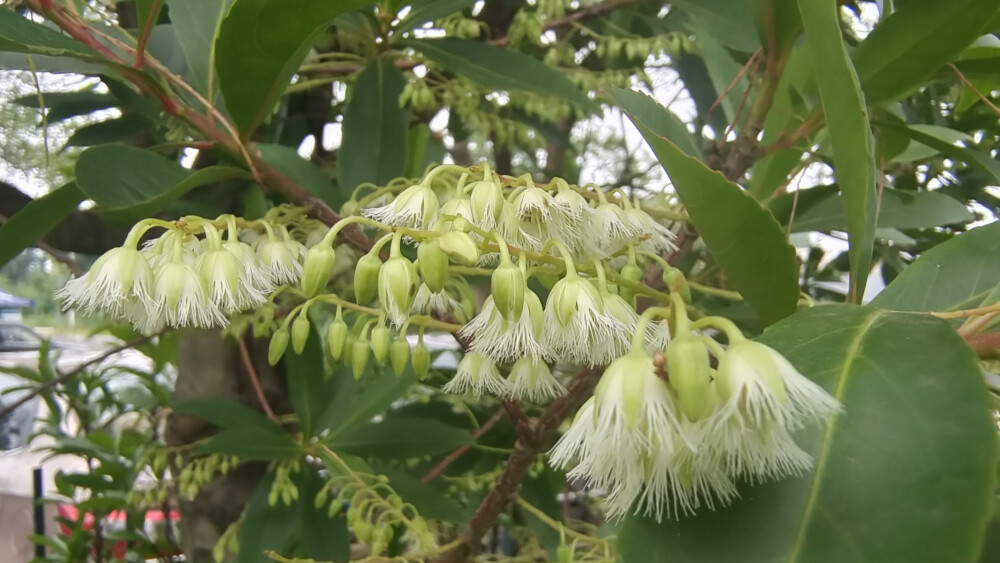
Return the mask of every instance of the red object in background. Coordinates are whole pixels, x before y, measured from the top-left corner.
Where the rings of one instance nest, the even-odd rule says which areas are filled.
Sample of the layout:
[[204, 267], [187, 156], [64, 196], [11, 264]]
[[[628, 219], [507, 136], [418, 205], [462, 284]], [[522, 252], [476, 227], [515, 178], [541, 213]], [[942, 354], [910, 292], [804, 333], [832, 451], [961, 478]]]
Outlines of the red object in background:
[[[154, 542], [158, 539], [155, 533], [167, 520], [162, 510], [150, 510], [145, 513], [144, 524], [144, 529]], [[119, 530], [124, 529], [127, 514], [123, 511], [113, 511], [104, 518], [105, 530]], [[70, 505], [57, 505], [57, 515], [71, 521], [79, 522], [80, 512], [77, 507]], [[112, 555], [118, 560], [124, 560], [128, 549], [127, 542], [122, 540], [115, 543], [112, 547]], [[94, 517], [91, 513], [83, 513], [83, 526], [87, 531], [93, 527]], [[171, 525], [178, 523], [181, 516], [179, 511], [173, 510], [168, 512]], [[71, 534], [71, 528], [63, 522], [60, 522], [60, 530], [63, 535], [67, 536]], [[180, 554], [162, 552], [161, 556], [174, 555]]]

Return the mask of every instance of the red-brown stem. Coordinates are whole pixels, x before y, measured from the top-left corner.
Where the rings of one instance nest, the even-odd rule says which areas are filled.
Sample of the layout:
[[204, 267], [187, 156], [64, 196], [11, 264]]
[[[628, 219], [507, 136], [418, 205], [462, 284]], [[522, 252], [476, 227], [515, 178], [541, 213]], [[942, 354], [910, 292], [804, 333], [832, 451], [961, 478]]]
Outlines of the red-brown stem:
[[141, 33], [138, 39], [135, 56], [135, 62], [134, 66], [138, 69], [142, 68], [144, 64], [144, 58], [146, 47], [154, 25], [161, 8], [162, 0], [152, 0], [149, 14], [148, 14]]
[[269, 419], [275, 422], [279, 421], [267, 400], [262, 387], [255, 367], [247, 346], [242, 335], [237, 340], [241, 358], [247, 373], [248, 378], [258, 401], [262, 409]]
[[[455, 461], [462, 455], [471, 448], [471, 444], [465, 444], [455, 449], [444, 458], [421, 478], [421, 482], [426, 484], [431, 482], [439, 476]], [[480, 438], [494, 426], [503, 418], [505, 413], [504, 409], [499, 409], [484, 423], [475, 430], [472, 435], [472, 441], [474, 442]]]

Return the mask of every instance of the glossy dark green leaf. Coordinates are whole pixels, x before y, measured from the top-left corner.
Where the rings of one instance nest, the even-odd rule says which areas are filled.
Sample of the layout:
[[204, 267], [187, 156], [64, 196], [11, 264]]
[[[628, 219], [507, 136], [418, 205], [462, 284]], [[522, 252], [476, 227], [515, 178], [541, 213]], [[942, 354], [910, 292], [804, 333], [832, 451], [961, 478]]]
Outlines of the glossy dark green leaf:
[[65, 143], [64, 147], [91, 146], [124, 141], [143, 132], [153, 130], [156, 126], [143, 116], [135, 114], [125, 114], [120, 117], [95, 123], [81, 127], [74, 132]]
[[621, 89], [615, 89], [614, 94], [617, 101], [625, 107], [649, 128], [666, 138], [688, 155], [702, 160], [703, 155], [694, 138], [683, 122], [672, 113], [651, 100], [646, 94], [640, 92]]
[[599, 113], [600, 107], [558, 70], [529, 55], [471, 40], [452, 38], [407, 40], [402, 42], [417, 51], [429, 60], [447, 70], [464, 76], [489, 88], [507, 91], [523, 90], [564, 99], [591, 113]]
[[706, 2], [695, 0], [678, 0], [671, 4], [690, 18], [694, 27], [707, 31], [709, 35], [729, 48], [748, 53], [752, 52], [760, 46], [753, 28], [748, 24], [751, 20], [751, 15], [748, 3], [744, 0], [714, 0], [710, 2]]
[[887, 309], [910, 311], [938, 311], [979, 307], [987, 296], [996, 291], [1000, 283], [1000, 223], [996, 222], [970, 230], [928, 250], [909, 266], [872, 301], [872, 305]]
[[959, 563], [975, 560], [991, 508], [997, 457], [996, 425], [976, 357], [947, 323], [928, 316], [889, 312], [847, 305], [827, 305], [803, 311], [769, 328], [760, 339], [786, 356], [800, 371], [838, 397], [846, 410], [822, 428], [810, 428], [796, 434], [797, 443], [815, 458], [815, 470], [801, 477], [741, 488], [741, 497], [730, 506], [660, 523], [638, 517], [627, 520], [617, 539], [622, 563], [646, 563], [654, 561], [773, 563], [910, 562]]
[[112, 96], [91, 91], [81, 91], [77, 92], [63, 92], [43, 93], [41, 101], [36, 93], [17, 98], [11, 102], [22, 106], [41, 109], [43, 105], [46, 111], [45, 118], [45, 123], [52, 124], [69, 118], [88, 114], [102, 109], [106, 109], [118, 105], [119, 101]]
[[90, 60], [99, 60], [100, 56], [88, 47], [51, 27], [30, 21], [12, 9], [0, 9], [0, 51], [6, 51], [58, 56], [68, 56]]
[[323, 349], [317, 332], [314, 326], [309, 335], [306, 345], [301, 354], [285, 353], [284, 360], [289, 396], [296, 414], [303, 434], [308, 437], [313, 437], [320, 429], [317, 424], [323, 412], [332, 401], [337, 382], [326, 369]]
[[654, 130], [651, 125], [641, 120], [638, 115], [652, 115], [657, 103], [648, 97], [623, 96], [621, 89], [610, 89], [611, 96], [638, 128], [665, 169], [699, 233], [729, 280], [766, 323], [771, 323], [795, 312], [799, 292], [797, 263], [794, 250], [780, 226], [771, 214], [738, 186], [684, 152], [665, 137], [668, 132]]
[[[212, 99], [218, 87], [218, 82], [214, 77], [215, 37], [216, 31], [233, 0], [166, 0], [174, 32], [185, 57], [193, 84], [202, 94]], [[215, 85], [210, 92], [209, 84]]]
[[193, 171], [180, 166], [177, 162], [147, 150], [120, 144], [107, 144], [89, 148], [80, 155], [75, 168], [77, 180], [81, 190], [107, 212], [124, 216], [148, 216], [162, 209], [185, 193], [196, 187], [213, 182], [235, 178], [247, 177], [248, 173], [240, 169], [227, 166], [215, 166]]
[[317, 561], [349, 561], [351, 557], [351, 538], [345, 512], [340, 512], [331, 517], [327, 506], [316, 507], [314, 500], [325, 483], [314, 471], [301, 471], [292, 478], [299, 491], [298, 512], [299, 521], [295, 527], [296, 540], [295, 555], [300, 558], [305, 558]]
[[0, 268], [22, 251], [41, 239], [67, 216], [74, 211], [85, 197], [75, 183], [68, 183], [30, 202], [0, 226]]
[[344, 112], [342, 141], [338, 159], [338, 182], [343, 189], [352, 191], [359, 185], [367, 181], [382, 186], [405, 172], [410, 111], [400, 108], [399, 100], [407, 81], [393, 61], [387, 58], [380, 58], [364, 69], [355, 81], [350, 100]]
[[979, 169], [992, 177], [994, 181], [1000, 183], [1000, 163], [988, 154], [975, 149], [955, 145], [927, 132], [911, 127], [900, 127], [896, 124], [890, 123], [881, 123], [885, 127], [894, 128], [909, 136], [913, 140], [935, 149], [944, 155], [955, 160], [962, 162]]
[[835, 174], [842, 193], [850, 247], [850, 290], [848, 299], [853, 302], [861, 302], [871, 265], [877, 216], [874, 145], [864, 100], [855, 70], [847, 56], [842, 37], [838, 7], [833, 3], [798, 0], [806, 37], [806, 44], [815, 69], [823, 69], [815, 74], [832, 145]]
[[[964, 204], [940, 192], [916, 192], [884, 188], [882, 192], [877, 227], [882, 228], [912, 229], [929, 228], [952, 224], [963, 224], [975, 218]], [[843, 207], [838, 194], [837, 185], [815, 187], [782, 195], [769, 202], [769, 207], [781, 224], [787, 225], [791, 219], [791, 232], [847, 230]], [[795, 216], [791, 217], [791, 209], [795, 207]], [[795, 202], [798, 193], [798, 203]]]
[[436, 420], [430, 419], [391, 417], [378, 422], [372, 422], [338, 434], [327, 442], [334, 451], [341, 451], [363, 457], [373, 457], [389, 459], [402, 459], [447, 453], [460, 446], [470, 444], [472, 440], [471, 433], [465, 429], [453, 427]]
[[268, 418], [261, 412], [231, 399], [220, 397], [192, 397], [173, 402], [172, 409], [174, 413], [194, 415], [205, 421], [224, 429], [245, 429], [278, 435], [284, 435], [283, 429]]
[[760, 44], [764, 49], [765, 54], [772, 53], [777, 62], [787, 56], [798, 37], [802, 32], [802, 25], [796, 0], [750, 0], [749, 5]]
[[[339, 391], [323, 417], [329, 421], [328, 426], [331, 430], [330, 440], [340, 433], [368, 422], [375, 416], [385, 411], [416, 382], [416, 376], [409, 367], [401, 376], [395, 376], [393, 372], [386, 368], [381, 368], [377, 376], [362, 387], [350, 377], [350, 383]], [[349, 371], [344, 369], [343, 376], [349, 376]], [[342, 374], [334, 374], [334, 378]]]
[[925, 80], [958, 55], [979, 37], [990, 20], [1000, 9], [996, 2], [976, 0], [951, 0], [944, 2], [932, 0], [917, 0], [897, 4], [896, 9], [885, 21], [881, 22], [853, 52], [854, 65], [869, 104], [874, 104], [898, 98], [919, 87]]
[[262, 563], [269, 559], [263, 554], [267, 549], [283, 553], [292, 546], [298, 512], [300, 508], [294, 504], [290, 506], [280, 502], [273, 506], [269, 505], [268, 498], [275, 480], [274, 471], [269, 471], [258, 483], [247, 503], [238, 532], [239, 552], [236, 558], [236, 563]]
[[245, 461], [254, 460], [264, 460], [268, 461], [283, 460], [289, 460], [299, 458], [303, 453], [299, 446], [286, 434], [277, 434], [256, 428], [230, 428], [223, 430], [195, 448], [191, 454], [195, 456], [211, 454], [219, 454], [236, 456]]
[[400, 470], [380, 467], [378, 473], [387, 477], [393, 490], [405, 501], [414, 505], [420, 515], [424, 518], [449, 522], [463, 523], [468, 520], [469, 514], [454, 500], [442, 491], [431, 485], [422, 483], [419, 477]]
[[346, 199], [342, 191], [338, 190], [324, 171], [314, 163], [301, 157], [294, 148], [282, 145], [272, 144], [259, 144], [254, 147], [266, 161], [331, 207], [337, 210]]
[[463, 10], [474, 5], [476, 0], [414, 0], [409, 2], [410, 11], [395, 27], [396, 33], [402, 33], [427, 23]]
[[254, 130], [274, 109], [274, 105], [317, 37], [333, 19], [343, 13], [371, 5], [374, 0], [241, 0], [235, 3], [222, 20], [215, 43], [215, 64], [227, 109], [241, 132], [246, 133]]
[[743, 95], [750, 87], [746, 77], [740, 77], [742, 65], [736, 61], [730, 51], [726, 49], [723, 43], [710, 36], [703, 29], [695, 28], [701, 56], [714, 91], [718, 93], [719, 101], [718, 106], [714, 111], [719, 112], [726, 125], [720, 135], [732, 124], [735, 131], [739, 131], [742, 120], [746, 114], [740, 111]]

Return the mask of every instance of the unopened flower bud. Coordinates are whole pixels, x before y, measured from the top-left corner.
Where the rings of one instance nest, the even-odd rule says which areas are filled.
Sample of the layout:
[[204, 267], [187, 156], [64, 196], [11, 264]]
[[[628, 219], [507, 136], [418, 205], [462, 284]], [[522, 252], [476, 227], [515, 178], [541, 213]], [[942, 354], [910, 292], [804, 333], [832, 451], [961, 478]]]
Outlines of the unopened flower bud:
[[708, 349], [698, 336], [689, 333], [680, 335], [671, 342], [666, 350], [666, 364], [670, 387], [674, 389], [681, 410], [691, 422], [701, 420], [711, 415], [713, 408], [710, 391], [711, 379], [711, 367]]
[[327, 330], [327, 346], [331, 357], [335, 360], [339, 360], [343, 353], [347, 340], [349, 329], [346, 323], [341, 317], [337, 317], [329, 326]]
[[415, 373], [420, 380], [424, 379], [428, 374], [430, 366], [430, 352], [421, 339], [413, 349], [411, 353], [411, 364]]
[[361, 209], [360, 205], [357, 201], [351, 200], [344, 203], [340, 209], [340, 217], [347, 217], [355, 215], [360, 215]]
[[[636, 282], [640, 281], [643, 273], [641, 268], [635, 262], [629, 261], [622, 269], [619, 276], [624, 280]], [[635, 295], [635, 291], [623, 285], [620, 286], [619, 294], [627, 301], [632, 302]]]
[[269, 346], [268, 358], [269, 364], [273, 366], [276, 365], [283, 355], [288, 345], [290, 337], [288, 330], [283, 327], [275, 331], [270, 341]]
[[468, 233], [457, 231], [451, 231], [439, 238], [439, 244], [440, 250], [455, 262], [461, 264], [470, 266], [476, 264], [480, 257], [479, 247]]
[[440, 247], [439, 239], [434, 238], [424, 241], [418, 246], [417, 253], [418, 258], [417, 265], [421, 276], [424, 282], [433, 293], [438, 293], [443, 290], [445, 281], [447, 275], [448, 259], [448, 255], [444, 253]]
[[391, 258], [383, 265], [379, 273], [378, 287], [380, 300], [383, 308], [389, 315], [390, 321], [397, 326], [403, 323], [412, 307], [418, 281], [416, 269], [408, 259], [400, 255]]
[[405, 336], [400, 335], [400, 337], [393, 341], [390, 346], [389, 355], [390, 364], [393, 371], [396, 376], [402, 375], [409, 361], [410, 353], [410, 346]]
[[370, 351], [369, 344], [363, 337], [354, 341], [352, 345], [351, 358], [351, 362], [353, 373], [355, 380], [360, 379], [364, 372], [366, 367]]
[[308, 340], [311, 326], [306, 314], [302, 313], [292, 322], [291, 331], [291, 341], [293, 350], [297, 354], [301, 354]]
[[388, 356], [391, 337], [390, 329], [382, 324], [379, 324], [372, 329], [370, 337], [371, 345], [371, 349], [376, 361], [383, 362]]
[[336, 258], [333, 248], [327, 245], [321, 244], [308, 250], [304, 261], [301, 282], [301, 286], [306, 297], [312, 297], [318, 294], [327, 284], [332, 274]]
[[462, 232], [466, 232], [470, 231], [472, 227], [469, 221], [465, 218], [460, 216], [454, 219], [451, 224], [452, 230]]
[[523, 307], [526, 284], [523, 274], [518, 267], [508, 260], [500, 264], [494, 272], [491, 278], [491, 290], [495, 305], [505, 319], [514, 321], [519, 320]]
[[491, 229], [497, 224], [504, 202], [504, 196], [502, 186], [497, 182], [490, 179], [477, 182], [472, 189], [470, 197], [473, 215], [476, 221], [486, 229]]
[[691, 303], [691, 293], [686, 279], [681, 271], [676, 268], [672, 267], [664, 270], [663, 275], [663, 280], [667, 288], [672, 292], [678, 291], [685, 303]]
[[377, 294], [379, 272], [382, 266], [382, 262], [378, 255], [370, 253], [361, 257], [357, 264], [354, 277], [354, 288], [356, 300], [358, 304], [364, 305], [370, 302]]

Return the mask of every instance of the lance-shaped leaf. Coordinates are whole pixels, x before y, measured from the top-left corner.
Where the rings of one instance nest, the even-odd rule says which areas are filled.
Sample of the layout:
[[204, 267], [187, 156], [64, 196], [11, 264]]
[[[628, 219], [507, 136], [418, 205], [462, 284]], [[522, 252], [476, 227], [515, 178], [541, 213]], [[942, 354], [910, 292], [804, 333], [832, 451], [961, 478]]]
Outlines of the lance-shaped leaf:
[[34, 199], [0, 226], [0, 268], [20, 252], [42, 238], [63, 219], [75, 210], [85, 197], [75, 183], [69, 183], [41, 197]]
[[895, 313], [848, 305], [827, 305], [803, 311], [767, 329], [760, 340], [785, 355], [805, 375], [822, 386], [842, 402], [845, 411], [822, 427], [811, 427], [795, 434], [796, 442], [816, 460], [814, 470], [800, 477], [740, 488], [740, 498], [730, 505], [659, 523], [639, 517], [627, 520], [617, 539], [622, 563], [646, 563], [654, 561], [773, 563], [911, 562], [962, 563], [976, 560], [993, 500], [998, 444], [991, 404], [975, 355], [947, 323], [926, 315]]
[[766, 323], [772, 323], [795, 312], [799, 292], [797, 263], [794, 250], [774, 217], [745, 191], [682, 150], [667, 138], [669, 131], [653, 129], [657, 122], [647, 122], [641, 116], [655, 115], [655, 111], [666, 111], [650, 98], [611, 88], [610, 95], [637, 127], [665, 169], [695, 226], [728, 279]]
[[[186, 60], [193, 84], [199, 91], [210, 99], [214, 99], [219, 84], [215, 79], [214, 59], [216, 54], [215, 37], [222, 20], [233, 0], [166, 0], [175, 35]], [[209, 85], [213, 86], [210, 91]]]

